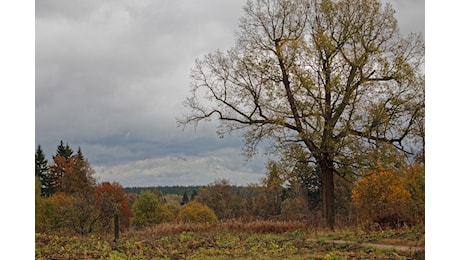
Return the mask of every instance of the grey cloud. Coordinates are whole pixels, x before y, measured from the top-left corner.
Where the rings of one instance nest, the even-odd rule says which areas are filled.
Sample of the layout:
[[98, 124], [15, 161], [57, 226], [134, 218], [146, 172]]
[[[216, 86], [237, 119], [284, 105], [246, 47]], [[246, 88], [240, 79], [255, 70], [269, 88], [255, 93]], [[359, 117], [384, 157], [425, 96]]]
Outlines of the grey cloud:
[[[243, 182], [244, 176], [252, 181], [257, 179], [263, 171], [264, 158], [256, 158], [244, 167], [244, 159], [241, 155], [242, 142], [237, 133], [218, 140], [215, 133], [217, 122], [201, 124], [196, 131], [191, 127], [183, 130], [177, 127], [176, 119], [187, 112], [181, 104], [189, 92], [189, 74], [195, 59], [218, 49], [225, 50], [234, 45], [235, 34], [245, 1], [190, 0], [164, 1], [140, 0], [80, 1], [36, 0], [35, 81], [35, 144], [41, 144], [49, 160], [55, 152], [60, 140], [67, 142], [73, 147], [81, 146], [84, 153], [102, 177], [122, 180], [124, 184], [150, 185], [149, 181], [158, 178], [163, 183], [177, 179], [185, 182], [202, 181], [207, 184], [215, 171], [224, 176], [236, 176], [229, 179]], [[416, 30], [422, 28], [421, 13], [424, 3], [392, 0], [402, 27]], [[171, 172], [167, 170], [168, 164], [171, 169], [177, 166], [179, 170]], [[168, 174], [161, 174], [160, 169]]]
[[89, 15], [97, 6], [102, 3], [99, 1], [86, 0], [76, 1], [71, 1], [49, 0], [36, 0], [35, 3], [35, 12], [36, 18], [53, 18], [80, 19]]
[[95, 167], [98, 176], [100, 181], [116, 181], [125, 186], [169, 185], [204, 185], [212, 182], [217, 179], [225, 178], [230, 180], [232, 184], [243, 185], [250, 183], [258, 183], [264, 175], [263, 166], [259, 161], [254, 161], [245, 163], [243, 159], [233, 155], [239, 151], [233, 149], [225, 148], [223, 149], [214, 151], [213, 155], [207, 156], [183, 155], [156, 157], [142, 160], [130, 161], [126, 163], [107, 167]]
[[[45, 1], [44, 7], [38, 7], [39, 13], [36, 24], [37, 37], [36, 42], [37, 55], [36, 102], [37, 125], [40, 129], [42, 121], [47, 123], [49, 130], [65, 127], [52, 118], [62, 118], [61, 123], [73, 129], [83, 128], [79, 133], [98, 131], [106, 132], [119, 124], [146, 128], [146, 123], [136, 126], [129, 121], [162, 122], [166, 119], [177, 117], [180, 113], [171, 116], [157, 111], [179, 112], [188, 90], [188, 74], [193, 61], [201, 51], [211, 49], [210, 45], [223, 40], [232, 39], [221, 20], [211, 17], [213, 12], [205, 12], [206, 8], [192, 9], [184, 19], [180, 14], [186, 13], [187, 1], [167, 5], [157, 1], [153, 1], [140, 8], [127, 2], [122, 5], [118, 2], [114, 3], [109, 12], [102, 8], [103, 4], [96, 6], [85, 2], [79, 10], [83, 13], [90, 10], [92, 15], [81, 16], [69, 14], [74, 7], [63, 6], [61, 2]], [[44, 15], [61, 11], [62, 17]], [[169, 120], [168, 125], [175, 126], [175, 120]], [[209, 2], [204, 1], [200, 6], [210, 6]], [[51, 11], [43, 11], [47, 5]], [[199, 19], [192, 21], [197, 14]]]

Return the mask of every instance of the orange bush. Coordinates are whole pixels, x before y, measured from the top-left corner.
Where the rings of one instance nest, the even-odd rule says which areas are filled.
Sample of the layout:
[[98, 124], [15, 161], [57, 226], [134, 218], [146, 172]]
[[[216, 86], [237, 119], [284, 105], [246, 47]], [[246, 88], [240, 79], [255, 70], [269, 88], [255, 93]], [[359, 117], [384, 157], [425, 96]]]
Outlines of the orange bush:
[[376, 170], [368, 173], [369, 174], [362, 178], [354, 185], [352, 192], [352, 202], [357, 212], [359, 221], [364, 222], [375, 222], [382, 224], [396, 225], [409, 221], [409, 212], [412, 202], [411, 193], [406, 189], [403, 177], [405, 173], [393, 169], [380, 167]]

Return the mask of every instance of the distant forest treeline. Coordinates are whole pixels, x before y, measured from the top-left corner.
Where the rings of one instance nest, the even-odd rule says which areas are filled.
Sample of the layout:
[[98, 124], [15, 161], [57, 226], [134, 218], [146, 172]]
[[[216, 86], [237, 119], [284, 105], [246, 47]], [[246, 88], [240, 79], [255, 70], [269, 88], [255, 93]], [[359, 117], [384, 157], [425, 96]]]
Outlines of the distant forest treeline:
[[[170, 194], [181, 195], [181, 196], [185, 194], [186, 192], [188, 196], [194, 195], [192, 194], [197, 194], [200, 188], [206, 187], [206, 185], [196, 186], [181, 186], [176, 185], [172, 186], [162, 186], [140, 187], [125, 187], [124, 190], [125, 193], [134, 193], [138, 195], [143, 191], [157, 191], [164, 195]], [[243, 189], [248, 189], [248, 187], [241, 186], [237, 186], [233, 185], [232, 187], [233, 191], [237, 193], [237, 194], [241, 194]]]
[[198, 192], [198, 189], [205, 186], [180, 186], [174, 185], [176, 186], [162, 186], [140, 187], [125, 187], [124, 190], [125, 193], [134, 193], [138, 195], [143, 191], [156, 191], [160, 192], [164, 195], [169, 194], [183, 195], [185, 192], [189, 195]]

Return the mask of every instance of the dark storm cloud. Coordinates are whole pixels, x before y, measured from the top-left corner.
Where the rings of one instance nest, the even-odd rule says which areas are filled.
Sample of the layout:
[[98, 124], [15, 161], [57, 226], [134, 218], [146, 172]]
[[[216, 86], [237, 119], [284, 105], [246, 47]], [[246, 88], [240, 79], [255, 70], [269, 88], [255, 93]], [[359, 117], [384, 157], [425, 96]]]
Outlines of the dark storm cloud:
[[[182, 104], [189, 91], [189, 74], [195, 59], [218, 49], [225, 50], [234, 45], [234, 36], [245, 0], [232, 1], [220, 0], [134, 1], [130, 0], [82, 1], [36, 0], [35, 5], [36, 18], [35, 65], [36, 84], [35, 101], [36, 145], [41, 144], [48, 158], [55, 153], [57, 146], [62, 139], [75, 149], [79, 146], [92, 164], [101, 180], [115, 180], [126, 186], [136, 185], [181, 184], [206, 184], [219, 177], [226, 177], [236, 183], [255, 182], [263, 175], [265, 159], [257, 158], [246, 164], [241, 154], [242, 142], [237, 134], [218, 139], [215, 132], [217, 122], [201, 124], [196, 131], [191, 127], [184, 130], [176, 126], [176, 119], [186, 112]], [[402, 28], [418, 30], [422, 28], [420, 20], [424, 2], [400, 1], [392, 0]]]

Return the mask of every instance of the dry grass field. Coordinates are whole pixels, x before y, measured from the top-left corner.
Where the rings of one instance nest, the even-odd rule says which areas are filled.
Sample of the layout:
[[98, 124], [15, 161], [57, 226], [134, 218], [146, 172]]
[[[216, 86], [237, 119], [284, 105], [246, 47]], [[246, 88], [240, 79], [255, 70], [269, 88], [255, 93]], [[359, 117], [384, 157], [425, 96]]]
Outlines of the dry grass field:
[[162, 224], [136, 231], [129, 231], [122, 234], [118, 240], [114, 242], [113, 237], [92, 235], [80, 236], [36, 234], [35, 251], [35, 259], [424, 259], [424, 227], [404, 227], [397, 229], [381, 229], [365, 230], [361, 228], [345, 228], [332, 232], [317, 230], [307, 227], [303, 222], [257, 221], [250, 222], [236, 221], [226, 221], [212, 224]]

